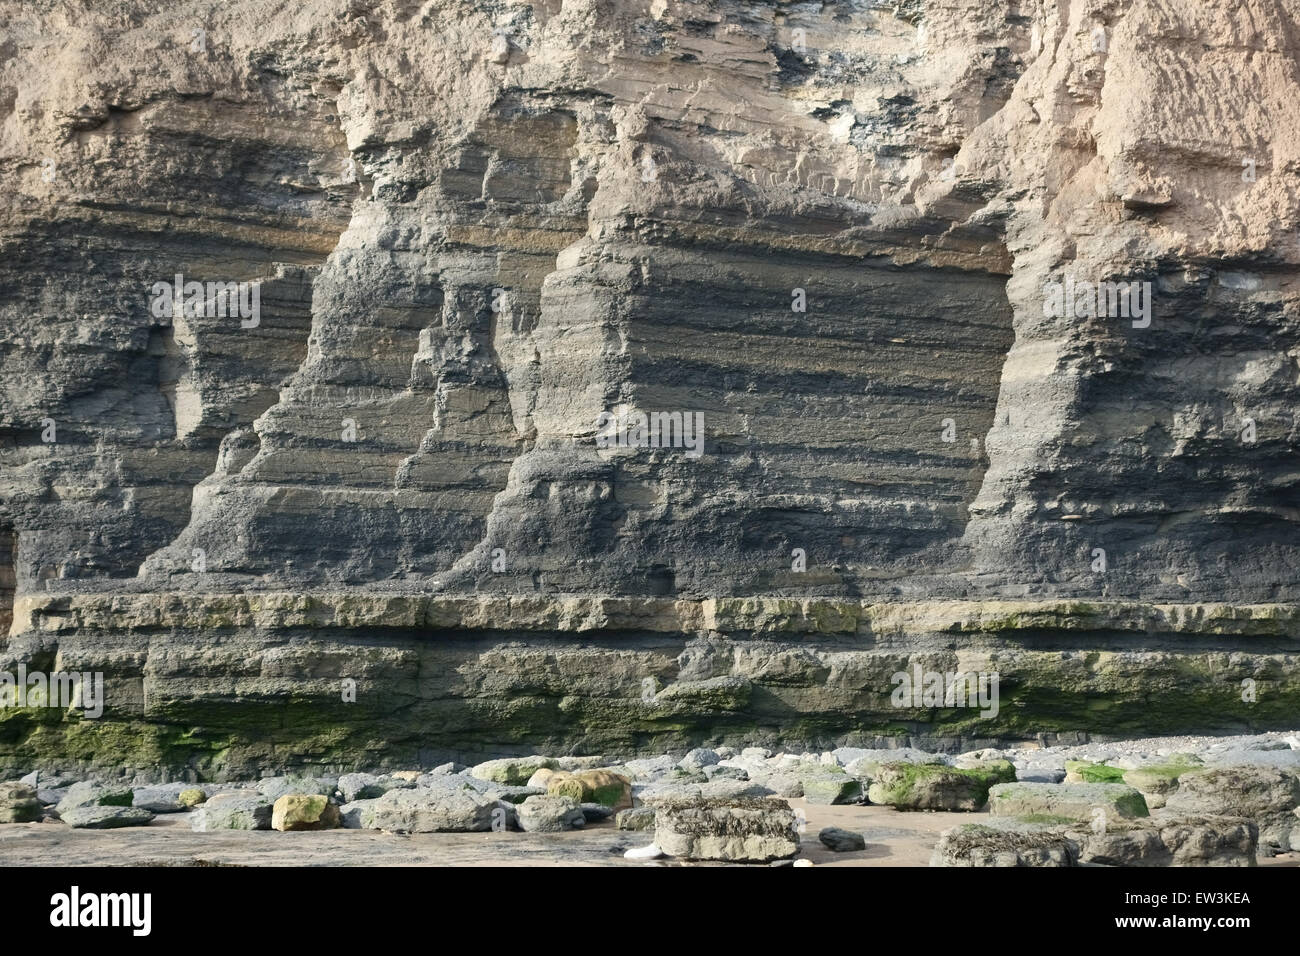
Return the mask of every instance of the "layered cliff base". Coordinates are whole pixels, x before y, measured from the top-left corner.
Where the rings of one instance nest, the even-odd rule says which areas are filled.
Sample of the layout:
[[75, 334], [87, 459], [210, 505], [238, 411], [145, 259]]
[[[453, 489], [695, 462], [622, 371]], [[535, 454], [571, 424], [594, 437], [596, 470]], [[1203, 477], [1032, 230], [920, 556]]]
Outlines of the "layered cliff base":
[[[962, 0], [784, 2], [320, 0], [303, 4], [32, 4], [0, 1], [0, 302], [0, 616], [9, 634], [0, 666], [104, 673], [109, 693], [99, 720], [47, 707], [0, 711], [0, 765], [174, 765], [214, 772], [307, 765], [343, 767], [544, 749], [578, 752], [772, 742], [795, 747], [899, 739], [946, 741], [1286, 728], [1300, 709], [1295, 643], [1300, 605], [1300, 422], [1300, 87], [1297, 0]], [[923, 671], [999, 674], [999, 712], [892, 704], [893, 674]], [[257, 292], [256, 322], [204, 310], [160, 315], [154, 286], [178, 276]], [[661, 414], [703, 423], [699, 447], [604, 444], [600, 417]], [[1143, 315], [1044, 306], [1064, 283], [1149, 288]]]
[[[1217, 733], [1289, 725], [1300, 693], [1300, 658], [1292, 649], [1298, 611], [1289, 606], [1161, 605], [1131, 603], [931, 602], [920, 604], [747, 599], [451, 598], [332, 593], [194, 596], [154, 593], [21, 599], [10, 657], [49, 670], [105, 673], [107, 709], [97, 720], [34, 707], [3, 712], [4, 768], [118, 768], [137, 773], [160, 767], [225, 780], [292, 766], [328, 771], [466, 762], [520, 752], [657, 753], [728, 741], [806, 749], [903, 744], [956, 752], [1007, 740], [1114, 739], [1203, 727]], [[970, 699], [929, 699], [922, 684], [899, 704], [899, 673], [993, 675], [996, 686], [969, 685]]]

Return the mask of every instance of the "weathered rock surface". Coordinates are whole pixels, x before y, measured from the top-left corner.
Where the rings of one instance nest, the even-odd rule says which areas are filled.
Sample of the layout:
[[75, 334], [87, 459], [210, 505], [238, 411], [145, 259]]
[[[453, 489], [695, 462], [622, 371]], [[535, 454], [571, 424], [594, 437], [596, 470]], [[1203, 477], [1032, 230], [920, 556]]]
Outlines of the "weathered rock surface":
[[1071, 821], [1087, 823], [1149, 816], [1149, 810], [1140, 792], [1126, 785], [1110, 783], [1078, 784], [1010, 783], [993, 786], [988, 792], [989, 811], [996, 817], [1041, 818], [1046, 822], [1062, 822]]
[[1250, 821], [1221, 817], [1185, 818], [1163, 813], [1158, 817], [1131, 819], [1112, 817], [1105, 826], [1075, 826], [995, 817], [985, 823], [963, 825], [943, 832], [931, 858], [931, 866], [1054, 867], [1084, 865], [1134, 867], [1173, 866], [1256, 866], [1258, 830]]
[[586, 825], [586, 817], [578, 803], [566, 796], [546, 795], [535, 795], [527, 798], [515, 809], [519, 828], [527, 832], [561, 832]]
[[339, 808], [330, 802], [327, 797], [320, 795], [291, 794], [278, 797], [273, 806], [271, 828], [280, 831], [311, 830], [331, 829], [340, 826], [341, 819]]
[[196, 832], [209, 832], [223, 830], [266, 830], [271, 828], [273, 805], [257, 791], [239, 791], [214, 795], [194, 811], [191, 820], [191, 829]]
[[129, 787], [123, 787], [112, 785], [105, 785], [89, 781], [75, 783], [69, 787], [57, 805], [57, 809], [61, 814], [68, 810], [83, 807], [101, 806], [130, 807], [133, 803], [133, 790]]
[[390, 790], [361, 810], [361, 824], [364, 828], [416, 833], [441, 832], [485, 831], [492, 828], [495, 812], [498, 819], [505, 819], [508, 812], [503, 803], [470, 789], [449, 787], [436, 789], [423, 788]]
[[[1300, 593], [1299, 246], [1300, 90], [1293, 0], [1136, 3], [780, 3], [578, 0], [229, 2], [204, 10], [200, 32], [154, 2], [8, 5], [0, 89], [0, 634], [0, 665], [104, 673], [106, 710], [98, 720], [35, 720], [27, 707], [0, 710], [0, 771], [53, 767], [183, 768], [230, 775], [407, 767], [581, 748], [620, 755], [728, 744], [823, 748], [941, 741], [953, 751], [994, 739], [1282, 728], [1300, 711]], [[1017, 706], [895, 705], [893, 676], [912, 670], [1000, 674]], [[186, 281], [243, 283], [261, 302], [256, 323], [205, 307], [163, 315], [152, 289], [181, 273]], [[1143, 316], [1049, 309], [1052, 283], [1150, 282]], [[622, 447], [601, 442], [602, 414], [668, 416], [671, 441]]]
[[0, 783], [0, 823], [21, 823], [32, 822], [40, 818], [43, 807], [36, 790], [26, 784], [15, 782]]
[[1058, 828], [1017, 823], [1008, 820], [990, 823], [966, 824], [944, 831], [932, 854], [930, 865], [937, 867], [1066, 867], [1078, 865], [1078, 845]]
[[737, 862], [766, 862], [794, 857], [798, 851], [798, 837], [794, 813], [784, 801], [768, 799], [736, 798], [730, 800], [690, 799], [666, 801], [656, 806], [655, 845], [668, 855], [689, 860], [711, 860]]
[[827, 827], [819, 831], [818, 840], [829, 849], [835, 852], [850, 852], [863, 850], [867, 847], [865, 839], [861, 834], [835, 827]]
[[881, 765], [875, 773], [875, 780], [868, 789], [868, 797], [872, 803], [891, 805], [901, 810], [933, 810], [978, 811], [990, 802], [990, 787], [1016, 779], [1014, 768], [1004, 760], [977, 768], [965, 769], [930, 763], [898, 763]]
[[1215, 768], [1180, 775], [1177, 790], [1168, 796], [1166, 807], [1169, 812], [1186, 815], [1213, 815], [1245, 818], [1254, 822], [1259, 828], [1259, 843], [1272, 851], [1286, 851], [1293, 848], [1293, 838], [1300, 836], [1296, 809], [1300, 804], [1300, 774], [1268, 767], [1243, 766]]
[[146, 825], [154, 820], [155, 814], [144, 808], [106, 805], [84, 805], [60, 811], [60, 819], [70, 827], [78, 829], [112, 829], [123, 827]]

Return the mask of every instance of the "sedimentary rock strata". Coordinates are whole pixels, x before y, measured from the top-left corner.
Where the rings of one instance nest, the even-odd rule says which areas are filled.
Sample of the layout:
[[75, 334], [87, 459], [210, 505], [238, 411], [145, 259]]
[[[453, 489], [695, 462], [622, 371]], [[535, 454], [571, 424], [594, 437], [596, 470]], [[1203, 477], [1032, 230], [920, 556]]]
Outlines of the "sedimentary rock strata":
[[[301, 5], [0, 4], [0, 318], [0, 666], [105, 675], [105, 713], [92, 721], [72, 707], [10, 706], [0, 712], [0, 767], [165, 766], [226, 775], [309, 766], [345, 771], [529, 753], [661, 750], [727, 741], [808, 747], [910, 741], [951, 749], [996, 740], [1291, 727], [1299, 702], [1300, 480], [1297, 474], [1300, 220], [1296, 2], [840, 0], [798, 4], [632, 0], [315, 0]], [[910, 673], [997, 677], [997, 696], [977, 706], [893, 692]]]

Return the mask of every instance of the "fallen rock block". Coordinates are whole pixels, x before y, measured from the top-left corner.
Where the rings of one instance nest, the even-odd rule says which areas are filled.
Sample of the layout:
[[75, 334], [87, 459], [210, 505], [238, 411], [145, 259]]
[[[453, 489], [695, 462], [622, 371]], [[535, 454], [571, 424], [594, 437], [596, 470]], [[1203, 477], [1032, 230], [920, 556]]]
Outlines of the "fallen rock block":
[[0, 784], [0, 824], [34, 822], [42, 816], [43, 805], [35, 788], [23, 783], [9, 782]]
[[507, 819], [511, 812], [501, 802], [469, 788], [429, 788], [397, 789], [388, 791], [361, 811], [362, 827], [400, 832], [469, 832], [486, 831], [493, 828], [494, 811], [500, 811], [497, 820]]
[[342, 796], [344, 803], [350, 803], [364, 799], [374, 799], [393, 789], [406, 789], [415, 787], [414, 781], [392, 776], [381, 776], [364, 773], [353, 773], [340, 776], [337, 787]]
[[578, 803], [597, 803], [616, 809], [626, 809], [632, 806], [631, 782], [628, 778], [602, 769], [596, 769], [572, 773], [561, 771], [550, 774], [545, 783], [546, 791], [549, 795], [566, 797]]
[[282, 796], [274, 802], [271, 825], [272, 829], [281, 831], [318, 830], [338, 828], [340, 824], [340, 810], [323, 795], [304, 795], [295, 794]]
[[579, 804], [569, 797], [552, 795], [540, 796], [527, 797], [516, 809], [519, 828], [526, 832], [563, 832], [586, 825], [586, 818]]
[[1060, 827], [1022, 823], [1017, 821], [1000, 820], [987, 823], [966, 824], [944, 831], [931, 856], [930, 867], [1069, 867], [1078, 865], [1079, 847]]
[[195, 832], [210, 832], [222, 830], [270, 830], [273, 807], [262, 794], [256, 791], [235, 791], [224, 793], [219, 793], [211, 797], [194, 812], [191, 819], [191, 829]]
[[864, 794], [860, 781], [836, 767], [824, 767], [821, 772], [800, 777], [803, 795], [809, 804], [820, 805], [833, 805], [859, 802]]
[[981, 768], [958, 768], [940, 764], [900, 763], [882, 765], [876, 771], [875, 779], [868, 791], [869, 800], [874, 804], [891, 805], [901, 810], [978, 811], [988, 802], [991, 787], [1015, 779], [1014, 767], [1007, 761], [995, 761]]
[[989, 791], [989, 810], [994, 816], [1020, 818], [1032, 823], [1092, 823], [1149, 816], [1149, 811], [1141, 793], [1128, 785], [1111, 783], [1089, 784], [1018, 783], [994, 785]]
[[834, 827], [828, 827], [821, 830], [818, 835], [819, 841], [833, 852], [847, 852], [860, 851], [866, 848], [865, 838], [859, 833], [854, 832]]
[[619, 811], [615, 817], [615, 824], [618, 829], [630, 831], [640, 831], [653, 829], [656, 815], [654, 808], [645, 806]]
[[1166, 808], [1172, 813], [1184, 816], [1220, 816], [1253, 820], [1258, 827], [1260, 850], [1269, 854], [1300, 848], [1293, 845], [1293, 834], [1297, 827], [1296, 809], [1300, 804], [1300, 776], [1286, 770], [1264, 766], [1231, 766], [1186, 772], [1179, 777], [1177, 789], [1166, 799]]
[[529, 756], [527, 757], [495, 759], [478, 764], [470, 769], [469, 774], [479, 779], [499, 784], [516, 785], [526, 785], [535, 772], [540, 769], [559, 770], [558, 760], [542, 756]]
[[655, 845], [671, 856], [691, 860], [764, 863], [795, 856], [799, 848], [795, 814], [784, 800], [744, 798], [716, 800], [702, 799], [669, 799], [655, 804]]
[[1165, 805], [1170, 794], [1177, 790], [1180, 777], [1189, 772], [1201, 769], [1199, 759], [1190, 755], [1175, 755], [1176, 759], [1158, 763], [1147, 764], [1124, 772], [1122, 781], [1142, 793], [1150, 810], [1159, 809]]
[[148, 825], [156, 816], [144, 808], [112, 806], [80, 806], [63, 811], [59, 814], [63, 822], [73, 828], [86, 829], [112, 829], [126, 827]]
[[72, 785], [60, 800], [56, 808], [61, 814], [70, 809], [88, 806], [107, 806], [130, 807], [133, 802], [133, 789], [129, 787], [108, 786], [92, 782], [80, 782]]

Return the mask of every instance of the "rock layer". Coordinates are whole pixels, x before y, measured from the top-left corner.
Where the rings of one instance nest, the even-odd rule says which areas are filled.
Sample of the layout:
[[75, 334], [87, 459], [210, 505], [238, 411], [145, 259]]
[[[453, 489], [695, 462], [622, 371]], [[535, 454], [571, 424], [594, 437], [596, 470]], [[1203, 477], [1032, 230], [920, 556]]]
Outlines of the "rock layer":
[[[9, 634], [0, 665], [105, 673], [106, 713], [96, 721], [44, 706], [0, 711], [0, 767], [97, 763], [203, 768], [380, 767], [410, 759], [783, 741], [793, 745], [1279, 728], [1300, 704], [1295, 640], [1300, 604], [1298, 161], [1295, 0], [770, 3], [560, 0], [318, 0], [286, 7], [78, 3], [58, 8], [0, 5], [0, 179], [12, 201], [0, 215], [0, 624]], [[999, 711], [893, 703], [894, 675], [913, 669], [1000, 675]], [[156, 314], [150, 290], [174, 277], [255, 285], [260, 319]], [[1044, 299], [1064, 283], [1150, 282], [1148, 317], [1052, 313]], [[664, 447], [607, 447], [601, 413], [674, 423]]]

